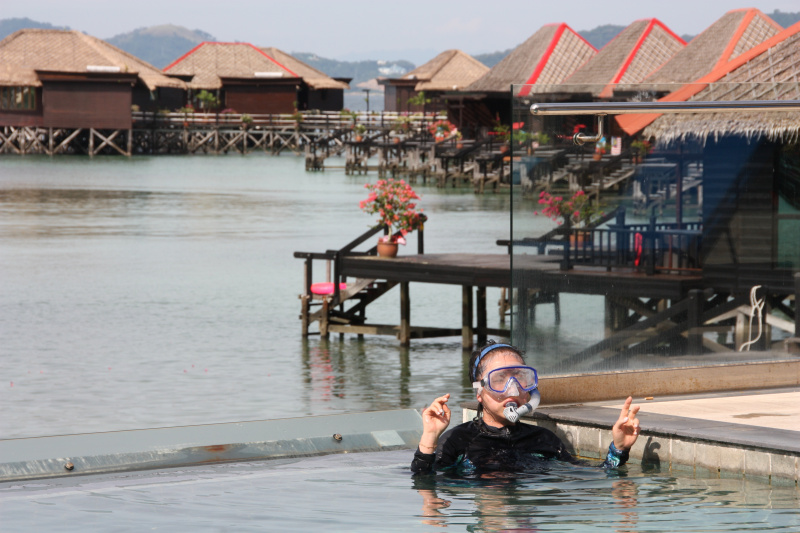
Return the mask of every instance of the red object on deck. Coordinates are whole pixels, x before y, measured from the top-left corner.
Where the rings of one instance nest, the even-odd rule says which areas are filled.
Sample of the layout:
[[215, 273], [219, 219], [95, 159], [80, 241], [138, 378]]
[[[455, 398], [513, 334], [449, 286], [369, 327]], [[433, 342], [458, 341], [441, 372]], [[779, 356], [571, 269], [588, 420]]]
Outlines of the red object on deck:
[[[322, 282], [318, 283], [311, 284], [310, 290], [312, 294], [321, 295], [330, 295], [334, 293], [334, 283], [330, 282]], [[340, 283], [339, 286], [340, 291], [346, 290], [346, 283]]]

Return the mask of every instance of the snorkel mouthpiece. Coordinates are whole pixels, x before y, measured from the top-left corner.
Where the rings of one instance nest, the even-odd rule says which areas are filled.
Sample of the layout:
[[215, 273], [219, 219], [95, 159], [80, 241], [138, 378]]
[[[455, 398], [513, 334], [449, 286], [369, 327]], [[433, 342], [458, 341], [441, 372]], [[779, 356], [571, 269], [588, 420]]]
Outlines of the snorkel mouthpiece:
[[531, 400], [519, 408], [515, 402], [509, 402], [504, 409], [503, 414], [507, 420], [513, 423], [517, 423], [520, 417], [532, 413], [540, 403], [540, 396], [539, 391], [535, 389], [531, 393]]

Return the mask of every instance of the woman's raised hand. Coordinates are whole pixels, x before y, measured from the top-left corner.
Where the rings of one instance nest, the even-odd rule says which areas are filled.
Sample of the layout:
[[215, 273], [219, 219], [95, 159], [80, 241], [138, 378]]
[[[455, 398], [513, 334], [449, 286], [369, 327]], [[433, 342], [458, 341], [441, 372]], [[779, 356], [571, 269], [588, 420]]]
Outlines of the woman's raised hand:
[[426, 408], [422, 411], [423, 427], [423, 434], [420, 440], [420, 450], [424, 453], [432, 453], [435, 451], [440, 435], [446, 430], [449, 425], [451, 417], [451, 411], [447, 404], [451, 394], [446, 394], [437, 398]]
[[616, 448], [620, 450], [629, 450], [634, 444], [638, 438], [640, 430], [639, 421], [636, 416], [640, 408], [638, 405], [631, 406], [632, 402], [632, 397], [628, 397], [625, 402], [618, 418], [612, 429], [613, 440]]

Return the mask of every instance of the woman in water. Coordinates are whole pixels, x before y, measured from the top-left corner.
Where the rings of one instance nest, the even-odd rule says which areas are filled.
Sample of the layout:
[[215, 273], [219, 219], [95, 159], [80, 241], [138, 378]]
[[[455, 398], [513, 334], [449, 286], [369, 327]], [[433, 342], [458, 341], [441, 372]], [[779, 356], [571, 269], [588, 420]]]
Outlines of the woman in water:
[[[469, 363], [469, 377], [477, 391], [478, 415], [474, 420], [459, 425], [444, 433], [450, 422], [451, 412], [448, 406], [449, 394], [437, 398], [423, 412], [423, 434], [411, 465], [412, 473], [423, 473], [439, 470], [451, 470], [470, 473], [476, 470], [514, 470], [523, 466], [526, 460], [538, 458], [555, 459], [572, 463], [577, 462], [557, 436], [547, 429], [528, 424], [516, 424], [513, 408], [529, 403], [538, 404], [537, 376], [534, 368], [526, 366], [521, 352], [513, 346], [490, 341], [487, 345], [473, 353]], [[628, 452], [638, 438], [639, 422], [636, 416], [640, 406], [631, 406], [632, 398], [628, 397], [612, 430], [613, 438], [603, 467], [619, 467], [628, 460]], [[510, 410], [512, 415], [508, 418], [505, 413]]]

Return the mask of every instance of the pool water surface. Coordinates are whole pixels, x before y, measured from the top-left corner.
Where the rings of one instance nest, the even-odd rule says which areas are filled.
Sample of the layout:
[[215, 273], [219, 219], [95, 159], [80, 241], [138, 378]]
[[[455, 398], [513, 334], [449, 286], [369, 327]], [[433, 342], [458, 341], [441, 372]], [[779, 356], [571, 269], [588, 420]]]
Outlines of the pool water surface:
[[467, 479], [440, 475], [412, 477], [409, 468], [411, 450], [392, 451], [213, 465], [198, 467], [0, 484], [0, 522], [7, 531], [325, 531], [532, 531], [796, 531], [800, 524], [800, 500], [795, 486], [782, 487], [741, 479], [706, 478], [680, 473], [646, 473], [634, 463], [620, 471], [550, 462], [533, 473], [487, 479]]

